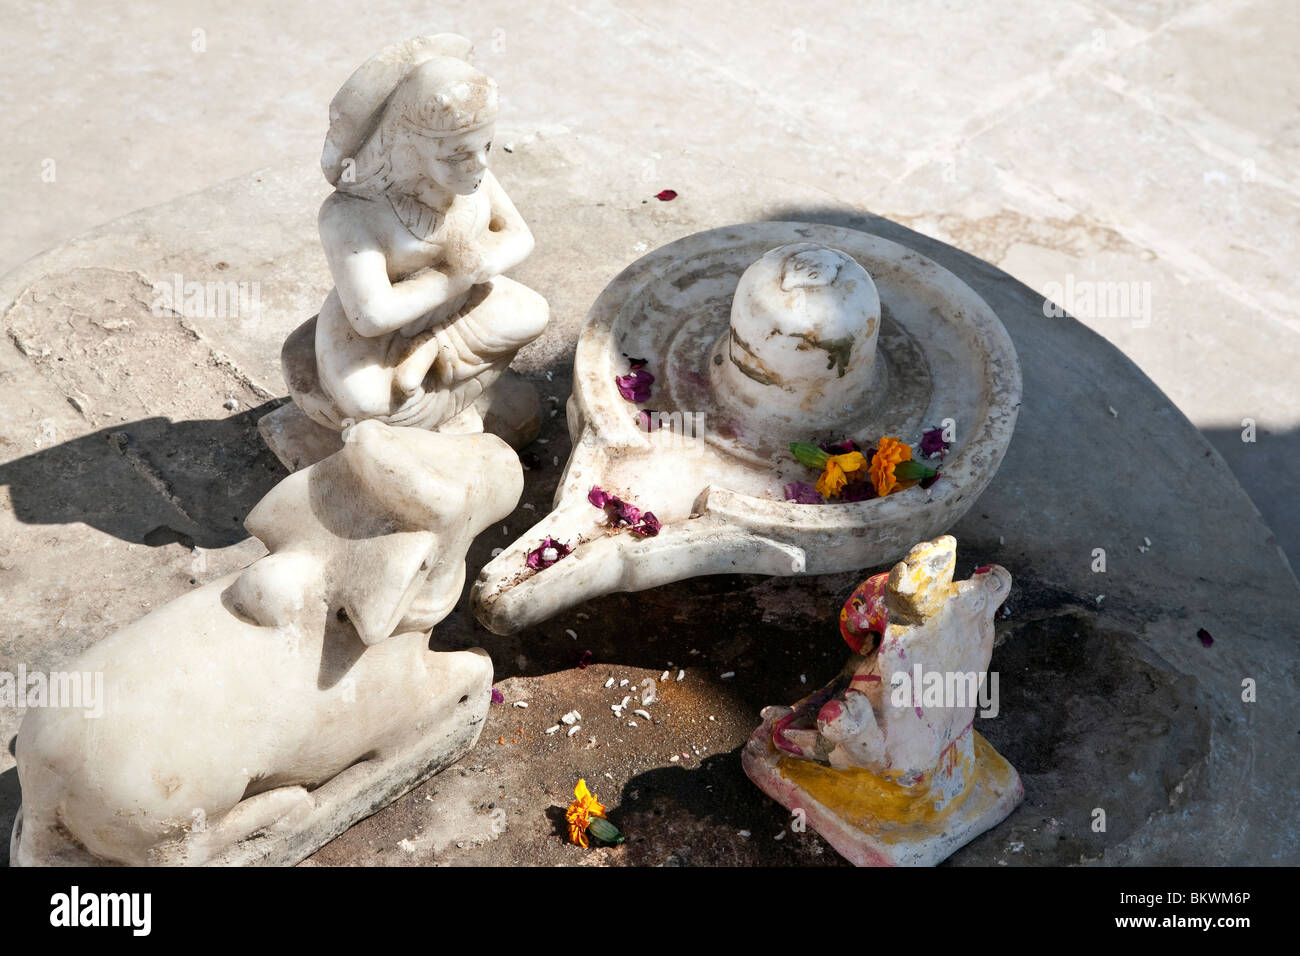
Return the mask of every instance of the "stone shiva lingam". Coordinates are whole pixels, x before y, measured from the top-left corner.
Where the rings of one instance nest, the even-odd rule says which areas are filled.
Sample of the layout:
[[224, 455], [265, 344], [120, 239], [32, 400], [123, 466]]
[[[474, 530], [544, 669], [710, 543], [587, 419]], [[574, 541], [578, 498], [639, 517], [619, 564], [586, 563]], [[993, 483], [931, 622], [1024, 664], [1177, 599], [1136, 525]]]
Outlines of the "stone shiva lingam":
[[845, 858], [859, 866], [934, 865], [1005, 818], [1023, 798], [1023, 786], [1014, 768], [972, 727], [977, 704], [989, 704], [987, 669], [994, 640], [994, 615], [1011, 588], [1011, 575], [997, 564], [979, 569], [969, 581], [953, 582], [956, 540], [947, 535], [914, 547], [890, 572], [870, 578], [852, 594], [840, 615], [840, 631], [855, 653], [839, 678], [792, 707], [765, 707], [763, 722], [742, 751], [745, 772], [765, 793], [804, 819]]
[[499, 107], [496, 83], [469, 64], [470, 42], [458, 36], [444, 34], [408, 40], [379, 52], [354, 73], [331, 102], [329, 131], [320, 164], [334, 191], [321, 206], [318, 230], [335, 285], [317, 315], [287, 337], [281, 363], [293, 402], [262, 418], [260, 431], [274, 452], [293, 471], [337, 449], [339, 432], [350, 422], [373, 419], [390, 424], [459, 433], [492, 430], [517, 447], [534, 439], [541, 424], [536, 390], [507, 371], [516, 351], [539, 336], [548, 321], [548, 303], [538, 294], [502, 274], [528, 257], [535, 243], [527, 226], [487, 166]]
[[511, 513], [524, 483], [516, 453], [496, 435], [447, 435], [370, 420], [348, 427], [339, 452], [282, 480], [249, 514], [245, 525], [271, 552], [244, 569], [181, 596], [90, 648], [72, 668], [103, 674], [103, 712], [93, 719], [73, 708], [29, 709], [17, 735], [16, 756], [23, 801], [12, 837], [11, 861], [18, 865], [103, 865], [292, 864], [462, 756], [477, 741], [490, 701], [493, 666], [483, 650], [439, 651], [435, 626], [451, 612], [464, 589], [466, 549], [481, 530]]
[[[889, 563], [904, 555], [911, 543], [945, 531], [973, 504], [996, 472], [1015, 426], [1022, 383], [1014, 348], [996, 315], [978, 295], [944, 268], [901, 245], [861, 231], [812, 224], [768, 222], [720, 228], [686, 237], [640, 258], [609, 284], [592, 307], [577, 346], [568, 421], [573, 447], [551, 512], [492, 560], [475, 583], [473, 598], [477, 618], [494, 633], [511, 634], [602, 593], [648, 588], [695, 575], [719, 573], [820, 574]], [[946, 423], [946, 448], [937, 482], [885, 482], [859, 494], [813, 494], [808, 466], [791, 447], [821, 441], [876, 454], [855, 459], [864, 470], [910, 457], [926, 431]]]

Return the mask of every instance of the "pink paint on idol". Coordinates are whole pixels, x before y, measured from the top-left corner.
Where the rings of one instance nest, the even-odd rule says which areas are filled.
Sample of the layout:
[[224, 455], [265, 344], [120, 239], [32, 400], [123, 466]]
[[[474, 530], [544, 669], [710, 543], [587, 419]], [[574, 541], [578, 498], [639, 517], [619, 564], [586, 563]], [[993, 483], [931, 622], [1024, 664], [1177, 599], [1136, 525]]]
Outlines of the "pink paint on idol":
[[888, 573], [882, 573], [869, 578], [857, 587], [844, 604], [840, 620], [841, 635], [850, 648], [857, 653], [867, 653], [886, 629], [888, 624], [888, 613], [884, 598], [888, 580]]
[[823, 706], [818, 713], [817, 719], [819, 723], [830, 723], [840, 718], [844, 712], [842, 706], [838, 700], [832, 700]]
[[796, 756], [803, 756], [803, 749], [791, 742], [785, 737], [784, 732], [796, 718], [798, 712], [793, 712], [774, 723], [772, 733], [773, 744], [779, 749]]

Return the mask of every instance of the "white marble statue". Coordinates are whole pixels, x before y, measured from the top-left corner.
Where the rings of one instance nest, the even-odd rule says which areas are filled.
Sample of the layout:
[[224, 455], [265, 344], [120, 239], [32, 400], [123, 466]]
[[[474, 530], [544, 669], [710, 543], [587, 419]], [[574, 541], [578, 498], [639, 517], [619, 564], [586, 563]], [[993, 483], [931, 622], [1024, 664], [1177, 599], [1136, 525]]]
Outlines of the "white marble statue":
[[341, 451], [283, 480], [250, 512], [245, 525], [271, 552], [245, 569], [187, 593], [91, 647], [70, 669], [103, 675], [102, 715], [60, 707], [28, 710], [17, 736], [16, 754], [23, 801], [11, 844], [14, 865], [293, 863], [460, 756], [477, 740], [490, 701], [492, 666], [483, 650], [431, 651], [430, 629], [451, 612], [464, 589], [466, 548], [482, 529], [510, 514], [522, 491], [522, 472], [515, 453], [495, 435], [444, 435], [367, 420], [346, 430]]
[[[530, 231], [488, 167], [499, 109], [495, 82], [469, 64], [470, 43], [459, 36], [446, 34], [416, 38], [386, 49], [358, 69], [333, 99], [321, 168], [334, 189], [319, 213], [319, 234], [335, 285], [317, 316], [289, 336], [282, 353], [283, 373], [297, 407], [317, 424], [337, 433], [348, 421], [375, 419], [390, 424], [468, 433], [486, 426], [517, 446], [532, 440], [539, 427], [537, 395], [525, 382], [504, 374], [517, 351], [540, 335], [548, 320], [548, 304], [538, 293], [502, 275], [528, 257], [534, 245]], [[276, 452], [286, 460], [283, 422], [263, 429]]]

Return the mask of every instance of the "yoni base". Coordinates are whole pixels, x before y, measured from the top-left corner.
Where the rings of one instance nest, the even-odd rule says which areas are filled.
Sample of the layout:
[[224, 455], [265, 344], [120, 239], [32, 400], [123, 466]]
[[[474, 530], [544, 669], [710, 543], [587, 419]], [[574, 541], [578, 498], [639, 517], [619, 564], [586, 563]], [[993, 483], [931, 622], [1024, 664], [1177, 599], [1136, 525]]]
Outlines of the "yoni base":
[[858, 866], [933, 866], [1007, 817], [1023, 798], [1023, 787], [1017, 771], [979, 734], [972, 729], [975, 760], [966, 790], [941, 811], [934, 810], [932, 802], [864, 769], [837, 770], [822, 764], [790, 757], [772, 746], [773, 717], [767, 717], [751, 737], [741, 756], [746, 775], [766, 794], [790, 810], [802, 809], [806, 820], [841, 856]]

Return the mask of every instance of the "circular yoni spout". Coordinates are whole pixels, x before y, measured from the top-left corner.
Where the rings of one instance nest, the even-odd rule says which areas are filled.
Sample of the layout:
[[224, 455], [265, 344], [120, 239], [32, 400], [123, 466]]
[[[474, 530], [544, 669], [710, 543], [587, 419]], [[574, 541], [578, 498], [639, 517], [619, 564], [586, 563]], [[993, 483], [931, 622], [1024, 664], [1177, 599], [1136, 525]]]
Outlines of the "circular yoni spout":
[[744, 271], [733, 298], [729, 332], [719, 344], [711, 366], [718, 392], [731, 402], [785, 420], [812, 435], [841, 420], [865, 403], [872, 386], [881, 313], [877, 290], [868, 272], [848, 254], [817, 243], [801, 242], [773, 248]]

